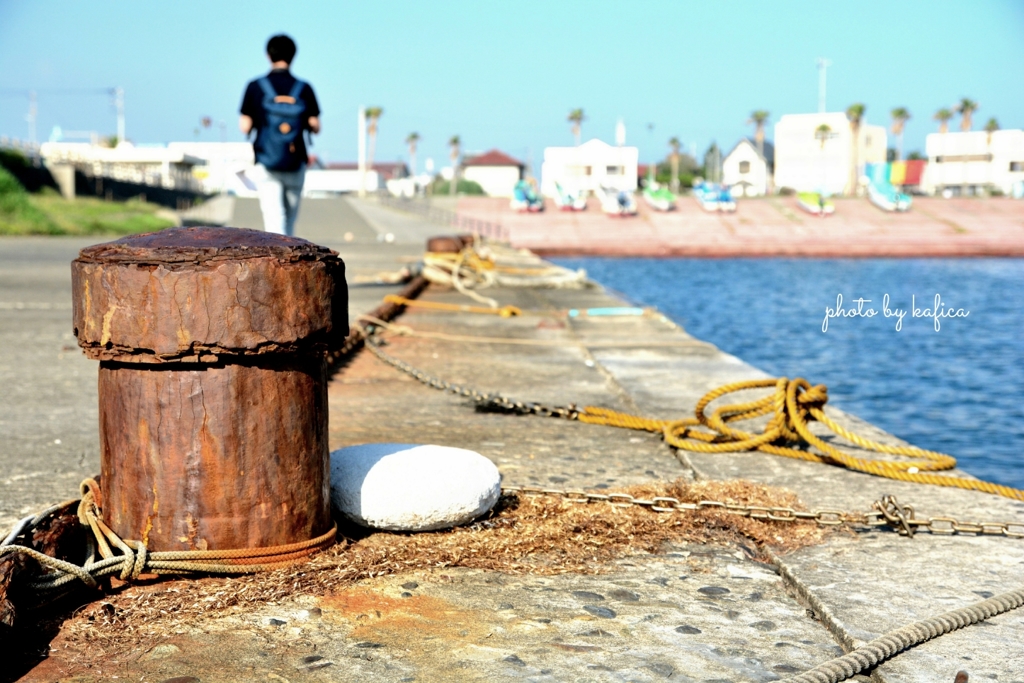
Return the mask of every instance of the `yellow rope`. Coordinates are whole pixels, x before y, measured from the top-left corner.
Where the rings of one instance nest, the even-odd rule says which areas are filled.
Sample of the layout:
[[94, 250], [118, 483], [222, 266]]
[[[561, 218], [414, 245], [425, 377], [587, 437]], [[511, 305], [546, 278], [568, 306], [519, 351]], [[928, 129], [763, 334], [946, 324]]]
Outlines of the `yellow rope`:
[[505, 273], [527, 275], [542, 275], [549, 272], [553, 267], [549, 265], [527, 266], [514, 266], [497, 263], [492, 256], [481, 256], [472, 245], [457, 253], [447, 252], [426, 252], [424, 256], [424, 262], [432, 265], [445, 266], [449, 268], [454, 268], [458, 266], [463, 266], [476, 271], [492, 270]]
[[[913, 447], [884, 445], [850, 432], [825, 415], [823, 408], [828, 399], [825, 385], [812, 386], [804, 379], [777, 378], [736, 382], [724, 385], [705, 394], [695, 406], [696, 417], [673, 421], [647, 418], [588, 405], [577, 417], [582, 422], [660, 433], [670, 446], [694, 452], [715, 453], [756, 450], [776, 455], [820, 463], [845, 466], [849, 469], [891, 479], [974, 490], [1024, 501], [1024, 491], [986, 481], [933, 474], [955, 468], [956, 460], [948, 455]], [[864, 449], [914, 459], [898, 461], [859, 458], [836, 448], [812, 433], [807, 423], [813, 420], [820, 422], [840, 437]], [[725, 395], [743, 390], [775, 388], [770, 395], [750, 402], [724, 405], [707, 414], [708, 404]], [[728, 424], [769, 414], [773, 415], [761, 433], [746, 432]], [[803, 442], [816, 448], [820, 453], [790, 447], [791, 442]]]
[[462, 312], [499, 315], [504, 318], [522, 315], [522, 311], [517, 307], [509, 305], [498, 308], [465, 305], [415, 300], [395, 295], [386, 295], [383, 301], [407, 307], [415, 307], [436, 310]]
[[423, 276], [433, 283], [449, 285], [461, 293], [491, 308], [498, 308], [496, 301], [472, 291], [475, 288], [485, 288], [494, 284], [493, 262], [480, 258], [472, 248], [467, 248], [457, 253], [425, 252], [423, 259]]
[[493, 259], [480, 257], [476, 250], [471, 247], [467, 247], [459, 252], [426, 252], [424, 255], [424, 263], [442, 265], [453, 268], [460, 264], [477, 271], [488, 270], [494, 270], [494, 263]]

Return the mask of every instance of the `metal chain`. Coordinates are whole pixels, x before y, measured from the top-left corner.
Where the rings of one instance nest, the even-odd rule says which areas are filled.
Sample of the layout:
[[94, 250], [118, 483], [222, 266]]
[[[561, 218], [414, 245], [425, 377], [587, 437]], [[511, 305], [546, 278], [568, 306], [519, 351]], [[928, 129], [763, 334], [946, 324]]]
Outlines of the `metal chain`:
[[835, 509], [823, 509], [804, 511], [789, 507], [775, 507], [737, 504], [708, 500], [690, 503], [671, 497], [638, 498], [626, 493], [598, 493], [572, 489], [558, 489], [524, 486], [502, 486], [502, 493], [556, 496], [576, 503], [605, 502], [617, 507], [640, 506], [658, 512], [689, 512], [708, 509], [717, 509], [727, 513], [754, 519], [784, 522], [806, 521], [825, 526], [892, 527], [902, 535], [912, 536], [918, 531], [942, 535], [963, 534], [1004, 536], [1011, 538], [1024, 538], [1024, 522], [968, 522], [945, 516], [917, 519], [912, 505], [900, 505], [894, 496], [887, 495], [872, 504], [872, 510], [864, 512], [851, 512]]
[[[827, 526], [841, 525], [875, 527], [888, 526], [911, 538], [917, 530], [940, 535], [968, 534], [1024, 538], [1024, 522], [985, 522], [962, 521], [948, 515], [917, 519], [912, 505], [900, 505], [894, 496], [885, 496], [874, 504], [869, 512], [850, 512], [834, 509], [802, 511], [786, 507], [746, 506], [717, 501], [683, 502], [671, 497], [637, 498], [625, 493], [603, 494], [583, 491], [514, 486], [507, 486], [502, 491], [527, 495], [548, 495], [557, 496], [576, 502], [605, 502], [619, 506], [641, 506], [657, 512], [687, 512], [702, 509], [717, 508], [729, 513], [751, 518], [783, 522], [810, 521]], [[471, 399], [482, 409], [524, 415], [535, 415], [573, 420], [578, 418], [580, 409], [574, 404], [553, 407], [534, 402], [526, 402], [491, 393], [483, 393], [473, 388], [443, 380], [388, 354], [379, 348], [383, 340], [374, 336], [374, 325], [366, 325], [366, 346], [376, 357], [429, 387]]]
[[[483, 393], [473, 388], [453, 383], [431, 375], [407, 363], [388, 354], [380, 349], [381, 340], [374, 338], [371, 330], [365, 338], [367, 342], [366, 347], [382, 361], [409, 375], [426, 386], [473, 400], [480, 409], [522, 415], [536, 415], [544, 417], [553, 417], [575, 421], [580, 413], [575, 403], [565, 406], [548, 406], [542, 403], [521, 401], [494, 393]], [[375, 326], [367, 325], [371, 329]]]

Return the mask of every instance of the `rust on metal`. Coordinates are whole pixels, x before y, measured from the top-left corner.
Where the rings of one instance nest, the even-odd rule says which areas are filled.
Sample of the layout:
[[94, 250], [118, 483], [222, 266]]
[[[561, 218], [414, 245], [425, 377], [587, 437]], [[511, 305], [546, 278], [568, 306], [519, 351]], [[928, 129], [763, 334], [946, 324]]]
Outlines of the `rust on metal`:
[[307, 260], [336, 255], [333, 251], [300, 238], [278, 235], [250, 229], [222, 227], [182, 227], [129, 236], [111, 242], [95, 245], [81, 250], [79, 260], [101, 263], [125, 262], [140, 264], [187, 264], [266, 257], [274, 257], [285, 261]]
[[326, 352], [349, 334], [344, 264], [335, 252], [301, 239], [243, 229], [191, 227], [134, 236], [85, 249], [72, 265], [75, 335], [88, 356], [100, 361], [99, 380], [103, 520], [120, 536], [144, 541], [151, 550], [193, 550], [265, 547], [309, 540], [330, 529], [327, 431]]
[[347, 317], [332, 318], [332, 311], [347, 313], [347, 287], [334, 287], [334, 281], [344, 282], [344, 264], [335, 252], [301, 239], [243, 229], [190, 227], [134, 236], [84, 249], [72, 265], [74, 332], [89, 358], [123, 362], [214, 361], [217, 357], [298, 352], [310, 348], [322, 352], [348, 334]]
[[426, 251], [436, 253], [458, 253], [466, 246], [466, 242], [459, 236], [445, 235], [447, 236], [438, 236], [432, 237], [427, 240]]
[[[15, 539], [16, 543], [58, 559], [79, 564], [84, 560], [85, 533], [78, 520], [75, 505], [68, 505], [41, 520], [38, 525], [25, 530]], [[0, 642], [19, 625], [24, 607], [35, 605], [37, 596], [22, 581], [37, 577], [41, 569], [37, 561], [22, 554], [11, 554], [0, 559]]]

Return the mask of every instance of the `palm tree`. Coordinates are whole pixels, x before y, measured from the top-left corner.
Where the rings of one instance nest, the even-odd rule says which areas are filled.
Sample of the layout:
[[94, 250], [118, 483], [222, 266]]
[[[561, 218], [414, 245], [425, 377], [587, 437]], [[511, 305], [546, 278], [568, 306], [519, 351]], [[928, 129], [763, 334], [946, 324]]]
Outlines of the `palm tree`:
[[416, 158], [417, 146], [420, 136], [417, 132], [412, 132], [407, 137], [405, 142], [408, 145], [410, 162], [410, 174], [415, 177], [416, 174]]
[[949, 108], [942, 108], [937, 111], [933, 117], [933, 119], [939, 122], [939, 133], [944, 134], [948, 132], [948, 122], [953, 118], [954, 114]]
[[460, 154], [460, 149], [461, 141], [459, 135], [453, 135], [450, 139], [448, 143], [450, 147], [450, 158], [452, 162], [452, 179], [449, 188], [449, 194], [454, 196], [456, 193], [458, 178], [458, 162]]
[[367, 168], [373, 170], [373, 162], [375, 151], [376, 138], [378, 130], [378, 122], [383, 113], [383, 107], [366, 107], [367, 131], [369, 139], [369, 144], [367, 164]]
[[985, 125], [984, 130], [986, 131], [988, 144], [991, 145], [992, 134], [1000, 129], [998, 122], [995, 118], [990, 118]]
[[954, 111], [961, 116], [961, 130], [965, 132], [970, 131], [972, 127], [972, 114], [980, 108], [978, 103], [968, 98], [964, 97], [960, 101], [954, 108]]
[[581, 125], [585, 118], [584, 111], [581, 107], [570, 111], [569, 115], [567, 119], [571, 124], [571, 131], [574, 136], [576, 146], [580, 145], [581, 135]]
[[764, 156], [765, 125], [771, 115], [767, 110], [755, 110], [751, 115], [747, 123], [756, 125], [754, 136], [758, 150], [762, 157]]
[[717, 142], [713, 140], [704, 155], [704, 170], [705, 180], [711, 183], [721, 182], [721, 167], [722, 157], [720, 148], [717, 146]]
[[989, 185], [992, 185], [991, 179], [992, 171], [992, 157], [991, 146], [993, 133], [999, 130], [999, 125], [997, 120], [993, 117], [986, 122], [984, 129], [986, 133], [987, 151], [989, 162]]
[[822, 185], [821, 196], [825, 196], [826, 186], [825, 178], [826, 171], [826, 167], [824, 164], [824, 147], [831, 134], [832, 129], [828, 124], [823, 123], [815, 129], [815, 138], [820, 140], [820, 144], [822, 153]]
[[815, 138], [820, 140], [821, 149], [823, 150], [825, 143], [830, 136], [832, 129], [828, 124], [823, 123], [817, 127], [815, 131]]
[[905, 124], [911, 117], [909, 110], [904, 107], [898, 107], [891, 110], [892, 124], [892, 131], [897, 137], [898, 141], [896, 161], [901, 161], [903, 154], [903, 137]]
[[851, 165], [848, 180], [849, 194], [856, 194], [858, 185], [859, 153], [860, 148], [859, 141], [859, 133], [861, 124], [866, 108], [865, 104], [859, 103], [854, 103], [847, 108], [846, 115], [850, 125], [852, 141]]
[[668, 143], [671, 149], [670, 160], [671, 171], [670, 188], [673, 193], [678, 194], [679, 190], [679, 171], [680, 153], [681, 141], [676, 137], [672, 137]]

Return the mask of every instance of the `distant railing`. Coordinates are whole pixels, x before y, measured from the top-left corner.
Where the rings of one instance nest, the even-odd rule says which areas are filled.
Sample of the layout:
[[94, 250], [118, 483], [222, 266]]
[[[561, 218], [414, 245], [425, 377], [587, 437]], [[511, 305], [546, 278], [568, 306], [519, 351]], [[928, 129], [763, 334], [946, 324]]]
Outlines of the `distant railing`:
[[378, 196], [379, 203], [384, 206], [418, 215], [430, 222], [447, 227], [451, 227], [458, 232], [467, 232], [496, 241], [509, 242], [509, 232], [499, 223], [495, 223], [462, 215], [456, 212], [432, 206], [430, 202], [422, 199], [413, 199], [402, 197], [396, 197], [387, 192], [381, 192]]
[[17, 138], [10, 138], [7, 136], [0, 136], [0, 149], [4, 149], [19, 152], [31, 159], [38, 158], [40, 147], [39, 143], [21, 140]]
[[102, 178], [158, 188], [204, 194], [203, 184], [192, 175], [189, 170], [172, 163], [165, 166], [166, 173], [158, 169], [155, 164], [98, 161], [88, 156], [68, 151], [61, 151], [47, 156], [46, 161], [50, 164], [68, 164], [85, 175], [94, 178]]
[[37, 166], [43, 165], [62, 164], [70, 165], [85, 176], [95, 179], [107, 179], [156, 188], [186, 192], [198, 195], [206, 194], [202, 183], [192, 175], [191, 170], [172, 163], [166, 165], [163, 173], [151, 164], [124, 162], [99, 161], [88, 155], [83, 155], [74, 151], [55, 151], [42, 158], [40, 144], [6, 136], [0, 136], [0, 150], [14, 151], [22, 154]]
[[[39, 144], [0, 135], [0, 151], [13, 151], [24, 155], [31, 163], [31, 167], [16, 174], [20, 182], [32, 193], [44, 185], [69, 192], [65, 196], [94, 196], [113, 201], [121, 201], [137, 198], [180, 211], [188, 209], [207, 196], [200, 182], [186, 170], [171, 164], [166, 175], [140, 165], [103, 163], [73, 154], [51, 155], [44, 159]], [[59, 164], [73, 169], [68, 188], [60, 187], [56, 182], [51, 170]]]

